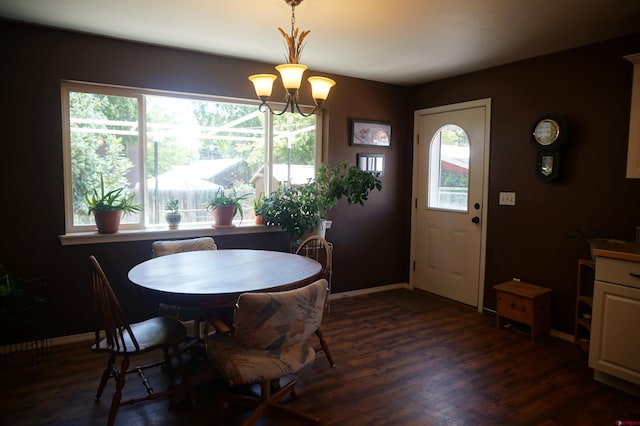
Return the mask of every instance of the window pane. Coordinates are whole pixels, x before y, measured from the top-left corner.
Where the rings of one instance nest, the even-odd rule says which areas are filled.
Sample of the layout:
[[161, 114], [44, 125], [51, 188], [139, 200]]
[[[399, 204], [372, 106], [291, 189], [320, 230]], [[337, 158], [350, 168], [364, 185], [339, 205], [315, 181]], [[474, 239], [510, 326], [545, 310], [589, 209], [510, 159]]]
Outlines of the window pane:
[[183, 223], [210, 222], [212, 218], [206, 207], [207, 201], [220, 189], [227, 191], [236, 190], [238, 194], [249, 194], [242, 204], [246, 220], [253, 219], [253, 205], [254, 189], [251, 178], [264, 167], [265, 155], [264, 114], [258, 112], [255, 106], [193, 99], [174, 98], [165, 96], [146, 96], [147, 120], [147, 223], [152, 224], [165, 224], [166, 203], [173, 197], [179, 200]]
[[433, 208], [461, 211], [468, 211], [468, 187], [469, 143], [466, 132], [461, 128], [455, 125], [444, 125], [433, 137], [430, 149], [430, 154], [428, 207]]
[[274, 163], [273, 170], [274, 180], [279, 184], [302, 184], [315, 177], [316, 131], [316, 116], [305, 117], [294, 113], [286, 113], [281, 116], [274, 117]]
[[[125, 187], [131, 192], [135, 192], [137, 179], [138, 137], [138, 103], [135, 97], [112, 96], [79, 92], [69, 92], [70, 138], [73, 205], [73, 225], [78, 226], [94, 224], [93, 214], [89, 216], [84, 194], [100, 187], [100, 176], [104, 179], [105, 191]], [[139, 223], [139, 214], [129, 214], [122, 218], [121, 223]]]

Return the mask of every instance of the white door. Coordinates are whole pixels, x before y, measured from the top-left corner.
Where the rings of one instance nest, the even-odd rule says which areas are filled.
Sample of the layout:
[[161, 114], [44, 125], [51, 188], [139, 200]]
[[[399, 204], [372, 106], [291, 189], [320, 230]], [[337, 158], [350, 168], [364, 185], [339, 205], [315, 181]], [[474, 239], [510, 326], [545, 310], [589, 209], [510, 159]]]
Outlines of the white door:
[[481, 311], [484, 280], [484, 249], [486, 228], [485, 224], [488, 176], [488, 170], [490, 98], [458, 104], [416, 111], [414, 121], [415, 132], [413, 186], [412, 245], [411, 285], [418, 288], [476, 307]]

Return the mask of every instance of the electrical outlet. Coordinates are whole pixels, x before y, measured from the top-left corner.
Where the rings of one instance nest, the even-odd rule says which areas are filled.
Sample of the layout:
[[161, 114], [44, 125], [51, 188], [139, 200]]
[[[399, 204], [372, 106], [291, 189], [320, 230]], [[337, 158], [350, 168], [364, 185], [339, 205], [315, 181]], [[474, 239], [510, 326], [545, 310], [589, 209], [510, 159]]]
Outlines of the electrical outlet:
[[515, 205], [516, 203], [516, 193], [514, 192], [500, 192], [499, 195], [499, 205]]

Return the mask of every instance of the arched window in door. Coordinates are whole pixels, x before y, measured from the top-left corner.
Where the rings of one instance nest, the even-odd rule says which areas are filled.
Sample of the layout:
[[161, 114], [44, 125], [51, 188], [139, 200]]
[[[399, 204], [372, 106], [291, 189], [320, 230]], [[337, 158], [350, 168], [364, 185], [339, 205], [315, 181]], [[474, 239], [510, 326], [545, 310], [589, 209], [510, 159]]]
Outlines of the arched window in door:
[[428, 195], [428, 208], [468, 212], [469, 163], [470, 149], [468, 135], [460, 126], [448, 124], [439, 129], [432, 138], [429, 152]]

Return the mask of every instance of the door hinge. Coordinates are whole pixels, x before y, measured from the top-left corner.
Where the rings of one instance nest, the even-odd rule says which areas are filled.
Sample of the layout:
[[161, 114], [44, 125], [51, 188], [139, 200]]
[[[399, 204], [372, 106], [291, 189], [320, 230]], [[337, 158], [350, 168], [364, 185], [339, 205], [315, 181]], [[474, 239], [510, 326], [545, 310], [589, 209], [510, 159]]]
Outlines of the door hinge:
[[418, 204], [418, 199], [416, 198], [414, 202], [414, 207], [416, 210], [418, 205], [417, 202]]
[[420, 135], [418, 134], [416, 138], [416, 144], [420, 145], [419, 144], [420, 140]]
[[416, 262], [414, 259], [413, 264], [413, 270], [415, 273], [416, 267]]

